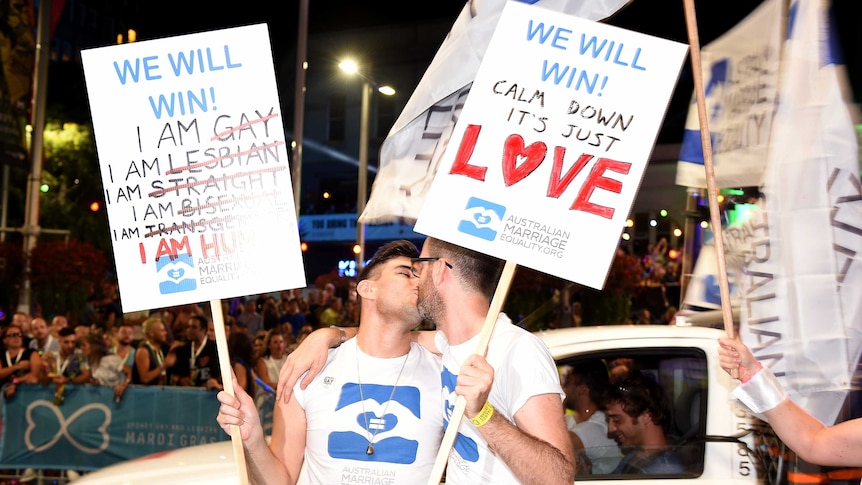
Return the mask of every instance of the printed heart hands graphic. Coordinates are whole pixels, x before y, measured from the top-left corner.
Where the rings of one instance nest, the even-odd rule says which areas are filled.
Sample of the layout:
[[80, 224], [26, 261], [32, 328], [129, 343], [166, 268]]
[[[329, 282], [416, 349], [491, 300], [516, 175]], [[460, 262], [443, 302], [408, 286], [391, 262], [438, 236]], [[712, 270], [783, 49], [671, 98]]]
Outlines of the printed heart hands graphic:
[[184, 269], [180, 268], [176, 268], [178, 269], [172, 269], [167, 271], [167, 276], [170, 278], [174, 280], [178, 280], [182, 278], [182, 277], [185, 273]]
[[490, 222], [492, 218], [486, 214], [480, 213], [476, 213], [473, 217], [474, 221], [479, 225], [486, 225]]

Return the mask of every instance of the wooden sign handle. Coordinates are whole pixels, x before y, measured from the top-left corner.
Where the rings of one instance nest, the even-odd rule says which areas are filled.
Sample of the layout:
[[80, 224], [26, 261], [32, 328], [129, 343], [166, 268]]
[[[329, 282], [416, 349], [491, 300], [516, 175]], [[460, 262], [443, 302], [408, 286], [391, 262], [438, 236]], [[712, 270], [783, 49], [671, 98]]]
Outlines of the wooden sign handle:
[[715, 179], [710, 131], [705, 99], [700, 50], [699, 38], [694, 4], [694, 0], [684, 0], [685, 17], [690, 47], [690, 53], [694, 86], [703, 152], [709, 206], [710, 218], [714, 236], [714, 244], [716, 255], [724, 328], [728, 338], [734, 338], [735, 333], [729, 287], [723, 243], [721, 218], [717, 198], [717, 189]]
[[[217, 299], [210, 301], [211, 311], [214, 325], [220, 370], [222, 377], [224, 391], [231, 396], [235, 396], [231, 374], [231, 368], [230, 359], [224, 326], [224, 319], [222, 309], [221, 300]], [[244, 453], [242, 440], [239, 427], [235, 425], [230, 425], [230, 432], [235, 461], [241, 485], [248, 485], [249, 483]]]

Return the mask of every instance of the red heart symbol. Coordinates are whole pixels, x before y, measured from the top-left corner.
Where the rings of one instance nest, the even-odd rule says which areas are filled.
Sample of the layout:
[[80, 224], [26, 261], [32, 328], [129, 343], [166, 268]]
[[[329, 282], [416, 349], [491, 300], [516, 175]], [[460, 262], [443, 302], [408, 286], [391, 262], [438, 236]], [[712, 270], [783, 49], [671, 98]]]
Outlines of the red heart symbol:
[[[506, 186], [510, 186], [520, 181], [534, 171], [543, 161], [547, 152], [547, 147], [545, 143], [541, 142], [532, 143], [529, 147], [525, 147], [523, 137], [514, 133], [508, 137], [504, 143], [503, 166], [503, 175]], [[524, 158], [520, 166], [516, 166], [519, 159]]]

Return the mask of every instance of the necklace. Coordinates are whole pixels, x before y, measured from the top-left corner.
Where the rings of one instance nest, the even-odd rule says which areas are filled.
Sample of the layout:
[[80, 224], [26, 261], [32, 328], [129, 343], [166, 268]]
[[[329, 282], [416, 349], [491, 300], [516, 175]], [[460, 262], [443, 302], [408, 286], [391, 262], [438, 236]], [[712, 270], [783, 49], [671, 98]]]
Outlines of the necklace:
[[372, 424], [376, 425], [372, 434], [369, 423], [368, 415], [365, 409], [365, 401], [362, 389], [361, 379], [359, 373], [359, 348], [357, 344], [356, 350], [357, 378], [365, 425], [366, 432], [370, 434], [368, 441], [368, 445], [366, 449], [366, 455], [372, 455], [374, 452], [373, 442], [377, 433], [385, 426], [386, 412], [397, 388], [397, 385], [407, 361], [409, 357], [409, 350], [403, 361], [389, 397], [384, 406], [381, 419], [372, 420]]
[[157, 365], [161, 366], [164, 360], [164, 355], [160, 347], [158, 348], [148, 341], [144, 342], [151, 350], [155, 356]]
[[[17, 356], [14, 361], [14, 364], [12, 361], [10, 354], [8, 350], [6, 352], [6, 357], [7, 367], [11, 367], [15, 365], [19, 362], [23, 355], [23, 349], [19, 349], [18, 352]], [[361, 387], [360, 390], [361, 392]]]
[[190, 368], [194, 369], [196, 366], [195, 364], [198, 357], [204, 348], [207, 342], [207, 337], [204, 337], [202, 342], [195, 351], [195, 343], [193, 340], [191, 343], [191, 347], [192, 351], [190, 354]]

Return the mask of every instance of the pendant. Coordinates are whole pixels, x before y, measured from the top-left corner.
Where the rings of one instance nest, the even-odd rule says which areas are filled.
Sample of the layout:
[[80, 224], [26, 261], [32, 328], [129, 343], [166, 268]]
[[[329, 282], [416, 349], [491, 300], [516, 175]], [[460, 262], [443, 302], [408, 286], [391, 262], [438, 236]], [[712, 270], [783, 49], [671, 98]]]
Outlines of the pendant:
[[374, 449], [373, 444], [369, 443], [368, 447], [366, 449], [366, 455], [371, 455], [374, 453]]

